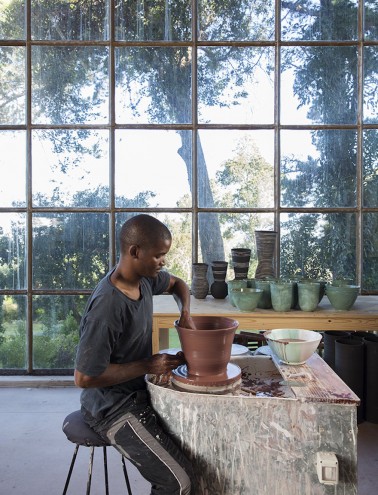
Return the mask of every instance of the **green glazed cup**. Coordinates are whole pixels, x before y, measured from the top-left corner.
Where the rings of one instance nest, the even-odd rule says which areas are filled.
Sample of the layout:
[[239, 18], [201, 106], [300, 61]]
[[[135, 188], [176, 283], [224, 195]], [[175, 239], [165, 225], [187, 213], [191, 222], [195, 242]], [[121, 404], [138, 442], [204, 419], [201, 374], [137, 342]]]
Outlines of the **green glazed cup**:
[[267, 280], [262, 280], [256, 279], [255, 284], [257, 289], [262, 289], [263, 291], [257, 307], [263, 309], [271, 309], [272, 307], [270, 284], [271, 283]]
[[286, 282], [280, 281], [278, 282], [270, 282], [270, 286], [272, 306], [275, 311], [282, 312], [288, 312], [292, 308], [294, 292], [294, 282]]
[[306, 282], [297, 284], [298, 288], [298, 299], [299, 307], [302, 311], [309, 312], [315, 311], [317, 307], [319, 302], [320, 284], [319, 282]]
[[247, 288], [247, 279], [235, 279], [233, 280], [227, 281], [228, 290], [228, 294], [229, 300], [232, 305], [232, 306], [236, 307], [236, 303], [233, 299], [232, 293], [232, 289], [233, 289]]

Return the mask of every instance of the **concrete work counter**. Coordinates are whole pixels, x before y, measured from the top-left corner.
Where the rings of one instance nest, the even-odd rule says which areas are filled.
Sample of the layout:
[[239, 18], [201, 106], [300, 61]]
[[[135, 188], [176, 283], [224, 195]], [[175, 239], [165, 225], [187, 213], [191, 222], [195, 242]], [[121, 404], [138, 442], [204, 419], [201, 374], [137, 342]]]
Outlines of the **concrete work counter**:
[[[284, 365], [267, 356], [250, 356], [231, 359], [242, 368], [242, 387], [240, 392], [224, 395], [193, 393], [175, 390], [169, 383], [162, 387], [153, 375], [146, 378], [153, 407], [168, 430], [191, 459], [195, 474], [193, 494], [198, 495], [314, 495], [357, 495], [357, 431], [356, 410], [360, 400], [316, 353], [304, 365], [296, 366]], [[337, 485], [325, 484], [318, 479], [317, 459], [323, 454], [335, 456], [338, 465], [339, 481]]]
[[[191, 314], [196, 315], [209, 315], [230, 317], [239, 321], [239, 329], [248, 330], [265, 330], [277, 328], [301, 328], [311, 330], [328, 331], [332, 330], [361, 331], [378, 331], [378, 296], [359, 296], [351, 310], [347, 311], [337, 311], [331, 305], [328, 299], [325, 295], [315, 312], [304, 312], [300, 310], [292, 310], [288, 312], [277, 312], [273, 310], [256, 309], [252, 312], [242, 312], [231, 305], [228, 299], [214, 299], [210, 294], [204, 299], [196, 299], [191, 295]], [[168, 335], [168, 329], [174, 327], [174, 321], [179, 317], [179, 311], [174, 298], [170, 295], [154, 296], [153, 333], [153, 352], [156, 353], [161, 349], [169, 348]]]

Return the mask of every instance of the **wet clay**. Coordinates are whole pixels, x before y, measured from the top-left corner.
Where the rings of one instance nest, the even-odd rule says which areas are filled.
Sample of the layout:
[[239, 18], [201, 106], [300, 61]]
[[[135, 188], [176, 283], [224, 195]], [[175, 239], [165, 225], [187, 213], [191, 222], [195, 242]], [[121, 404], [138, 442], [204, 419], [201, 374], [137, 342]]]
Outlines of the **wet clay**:
[[[190, 382], [194, 380], [198, 384], [218, 383], [226, 380], [226, 383], [230, 378], [227, 368], [231, 355], [231, 350], [235, 332], [238, 326], [238, 321], [227, 317], [207, 316], [192, 316], [196, 329], [189, 329], [178, 326], [178, 320], [175, 321], [175, 326], [177, 330], [186, 362], [186, 367], [185, 374], [181, 371], [178, 380]], [[232, 377], [232, 379], [240, 379], [240, 375]]]

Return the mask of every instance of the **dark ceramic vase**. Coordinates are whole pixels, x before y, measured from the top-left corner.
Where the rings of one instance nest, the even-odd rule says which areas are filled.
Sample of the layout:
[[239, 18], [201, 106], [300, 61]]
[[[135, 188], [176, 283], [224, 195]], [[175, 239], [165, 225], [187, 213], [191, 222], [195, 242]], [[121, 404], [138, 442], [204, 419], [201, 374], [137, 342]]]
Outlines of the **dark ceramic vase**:
[[226, 317], [208, 316], [192, 316], [196, 329], [183, 328], [178, 325], [178, 320], [175, 321], [175, 327], [178, 333], [182, 349], [187, 364], [188, 374], [201, 377], [218, 375], [226, 373], [227, 367], [231, 357], [231, 351], [236, 329], [238, 326], [238, 321]]
[[377, 388], [378, 366], [378, 335], [370, 333], [372, 334], [364, 337], [363, 339], [365, 346], [365, 368], [366, 372], [365, 385], [365, 420], [372, 423], [378, 423], [378, 397]]
[[232, 265], [234, 270], [235, 275], [235, 279], [247, 279], [248, 277], [249, 266], [251, 254], [251, 249], [243, 248], [231, 248]]
[[364, 386], [364, 371], [365, 366], [364, 359], [364, 344], [363, 339], [352, 337], [347, 338], [340, 338], [335, 341], [335, 372], [351, 389], [360, 399], [360, 404], [357, 409], [357, 423], [361, 423], [364, 419], [365, 415]]
[[192, 268], [192, 278], [191, 291], [193, 296], [197, 299], [205, 299], [208, 294], [209, 290], [209, 285], [207, 277], [208, 267], [207, 263], [193, 263]]
[[324, 348], [323, 357], [324, 360], [334, 371], [335, 367], [335, 342], [337, 339], [350, 337], [350, 332], [344, 331], [325, 331], [323, 335]]
[[255, 230], [255, 234], [256, 248], [257, 253], [258, 263], [255, 274], [255, 278], [274, 277], [275, 275], [275, 263], [274, 259], [277, 236], [277, 232], [275, 231]]
[[228, 293], [228, 287], [226, 281], [225, 282], [227, 272], [228, 262], [224, 261], [213, 261], [211, 265], [214, 281], [210, 287], [210, 292], [213, 297], [217, 299], [223, 299], [227, 297]]

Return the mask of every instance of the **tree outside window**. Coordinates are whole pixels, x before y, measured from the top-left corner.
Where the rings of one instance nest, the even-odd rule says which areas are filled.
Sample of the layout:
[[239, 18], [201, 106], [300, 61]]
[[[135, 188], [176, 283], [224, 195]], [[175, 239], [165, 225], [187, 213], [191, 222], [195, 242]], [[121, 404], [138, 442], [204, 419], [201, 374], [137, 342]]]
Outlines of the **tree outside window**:
[[[99, 280], [116, 262], [118, 250], [117, 233], [122, 222], [131, 215], [146, 211], [166, 222], [174, 236], [167, 268], [190, 283], [193, 261], [231, 260], [231, 247], [251, 248], [250, 277], [257, 266], [254, 230], [278, 230], [277, 275], [313, 277], [327, 279], [345, 277], [360, 285], [363, 293], [378, 293], [378, 175], [377, 171], [378, 123], [378, 7], [375, 0], [285, 0], [192, 0], [109, 0], [75, 1], [9, 0], [0, 2], [0, 166], [2, 173], [0, 190], [0, 369], [16, 372], [66, 372], [72, 368], [78, 326], [86, 298]], [[231, 266], [227, 278], [234, 278]]]

